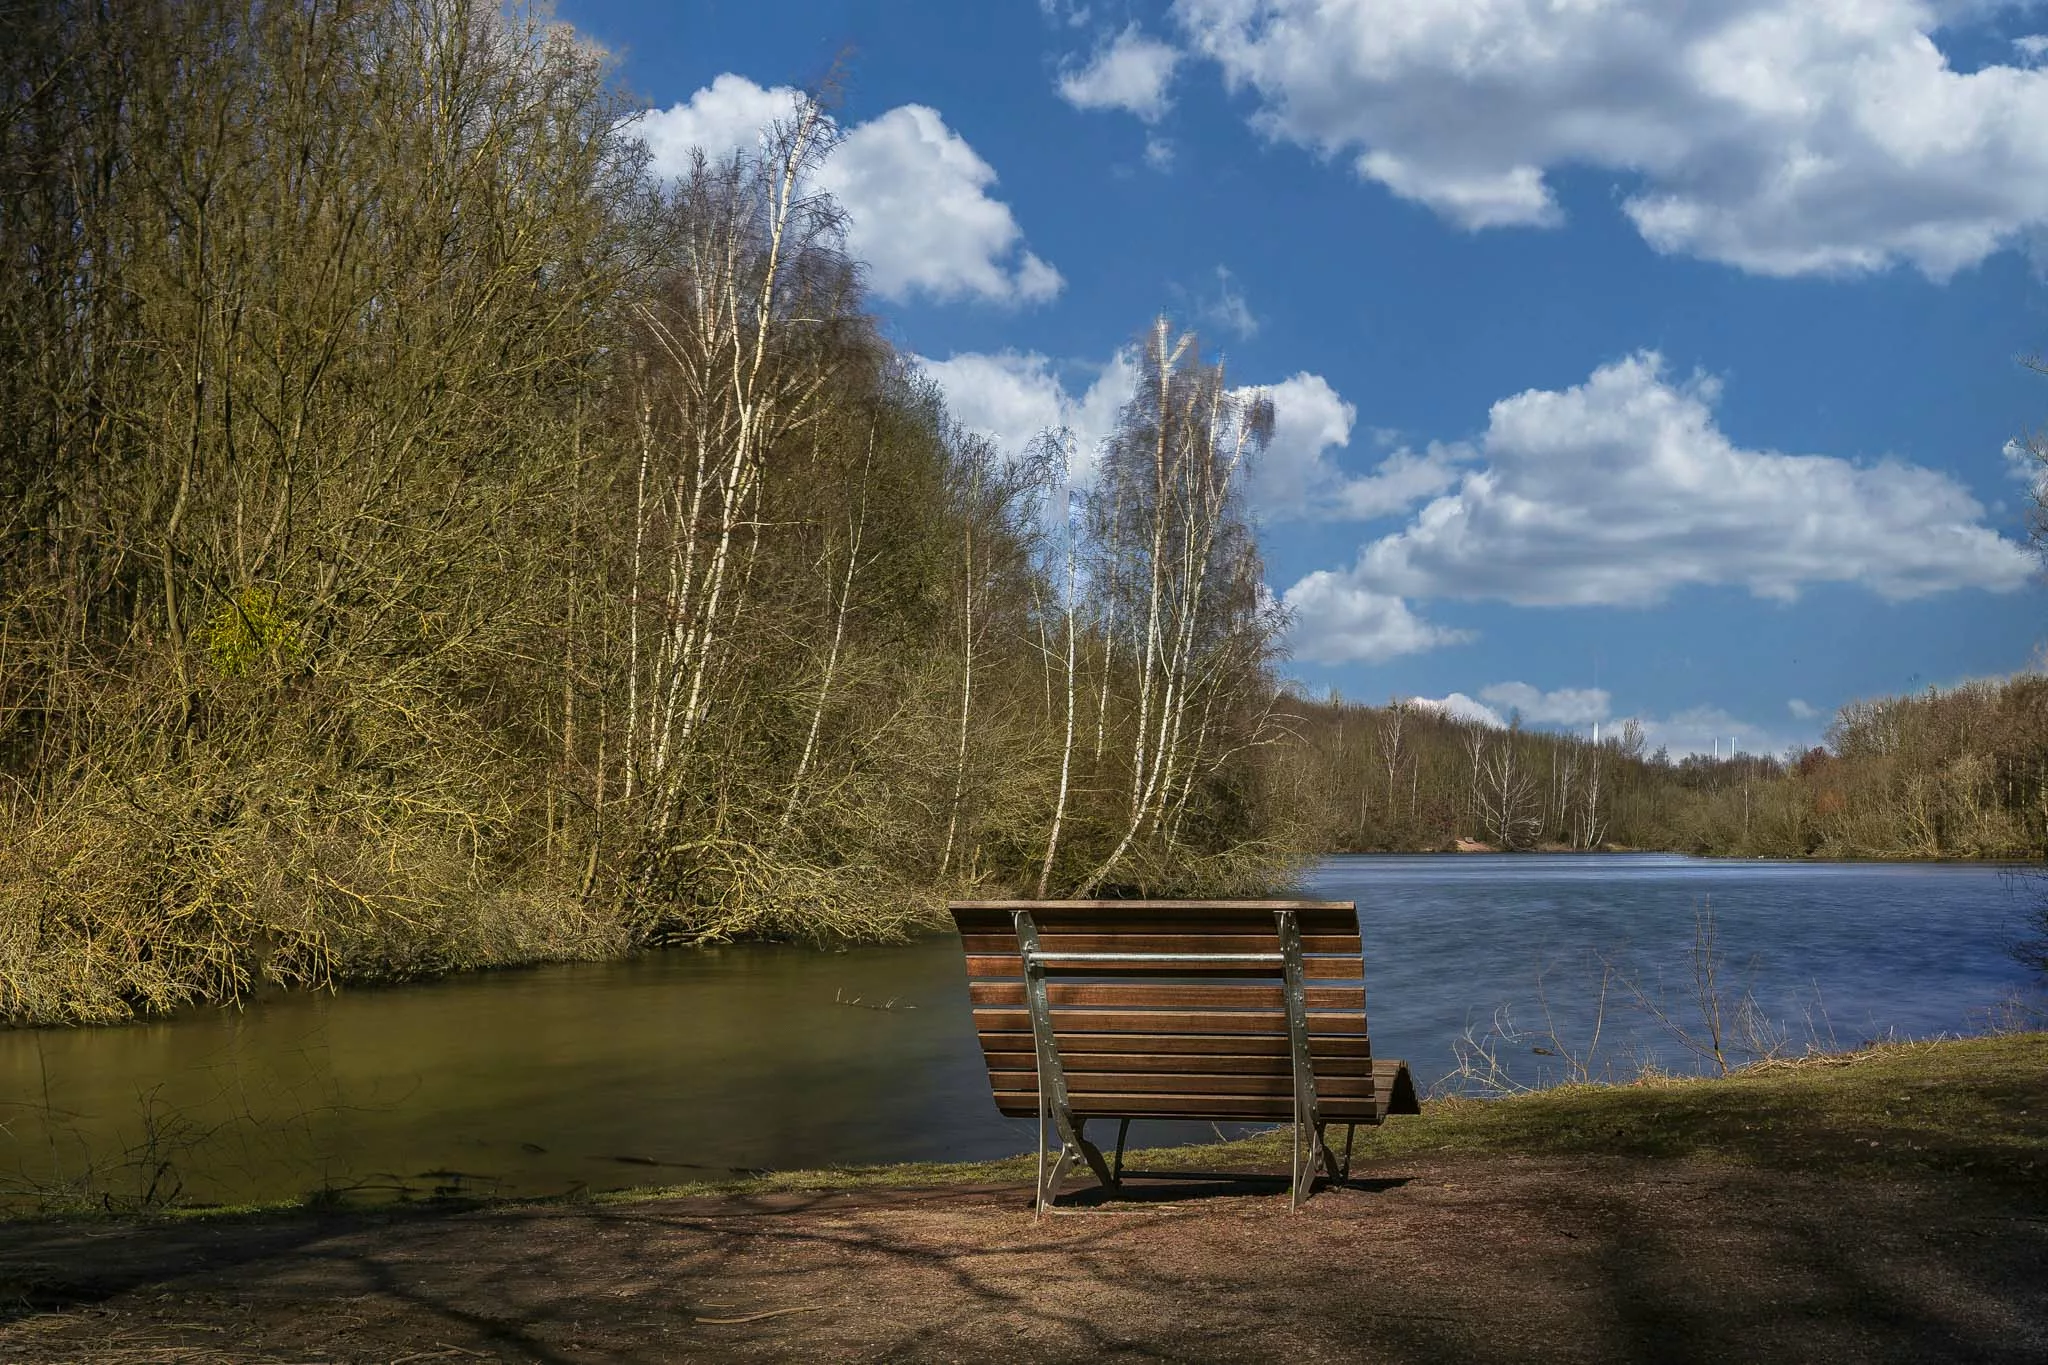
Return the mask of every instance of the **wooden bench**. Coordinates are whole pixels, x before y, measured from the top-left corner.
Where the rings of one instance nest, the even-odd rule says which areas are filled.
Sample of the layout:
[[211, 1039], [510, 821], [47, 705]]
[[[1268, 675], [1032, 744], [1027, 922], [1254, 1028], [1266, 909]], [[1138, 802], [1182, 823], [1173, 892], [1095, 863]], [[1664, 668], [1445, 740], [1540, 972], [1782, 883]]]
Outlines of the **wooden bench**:
[[[1119, 1186], [1128, 1127], [1133, 1118], [1292, 1123], [1291, 1204], [1298, 1209], [1319, 1173], [1345, 1179], [1356, 1126], [1420, 1111], [1406, 1063], [1373, 1060], [1367, 1031], [1361, 938], [1351, 901], [958, 901], [948, 906], [962, 936], [974, 1018], [998, 1108], [1005, 1116], [1039, 1118], [1038, 1213], [1052, 1207], [1075, 1159], [1085, 1161], [1106, 1188]], [[1114, 1165], [1084, 1135], [1093, 1119], [1119, 1121]], [[1341, 1161], [1325, 1143], [1325, 1129], [1336, 1123], [1348, 1128]], [[1059, 1138], [1059, 1152], [1048, 1170], [1048, 1124]]]

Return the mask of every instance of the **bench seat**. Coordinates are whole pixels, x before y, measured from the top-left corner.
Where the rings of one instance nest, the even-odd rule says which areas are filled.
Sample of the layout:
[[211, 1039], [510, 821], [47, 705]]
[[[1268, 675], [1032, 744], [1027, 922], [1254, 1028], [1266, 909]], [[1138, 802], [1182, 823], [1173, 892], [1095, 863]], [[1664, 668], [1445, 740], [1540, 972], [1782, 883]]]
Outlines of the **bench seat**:
[[[1369, 1124], [1420, 1111], [1406, 1064], [1373, 1058], [1367, 1029], [1361, 941], [1355, 906], [1347, 901], [956, 901], [949, 908], [961, 934], [975, 1024], [1000, 1112], [1041, 1119], [1040, 1209], [1051, 1206], [1069, 1160], [1084, 1159], [1109, 1186], [1119, 1183], [1125, 1133], [1135, 1118], [1290, 1123], [1296, 1126], [1295, 1200], [1297, 1207], [1317, 1169], [1342, 1174], [1322, 1140], [1327, 1126]], [[1118, 1120], [1117, 1167], [1111, 1170], [1083, 1133], [1088, 1119]], [[1048, 1177], [1043, 1159], [1048, 1124], [1061, 1136], [1061, 1157]]]

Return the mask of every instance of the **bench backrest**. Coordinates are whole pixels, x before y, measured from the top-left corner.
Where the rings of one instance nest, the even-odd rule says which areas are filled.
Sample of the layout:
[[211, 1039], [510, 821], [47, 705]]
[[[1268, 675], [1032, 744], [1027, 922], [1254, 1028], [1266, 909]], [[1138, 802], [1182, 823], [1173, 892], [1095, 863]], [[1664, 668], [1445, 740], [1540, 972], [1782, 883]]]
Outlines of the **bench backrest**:
[[[1294, 1077], [1278, 911], [1292, 911], [1299, 938], [1310, 1057], [1323, 1122], [1374, 1122], [1374, 1072], [1367, 1032], [1361, 944], [1355, 906], [1349, 902], [1273, 901], [1117, 901], [961, 901], [949, 907], [962, 935], [974, 1018], [998, 1106], [1006, 1116], [1031, 1116], [1038, 1111], [1034, 1037], [1015, 911], [1027, 910], [1045, 960], [1049, 1011], [1073, 1116], [1285, 1121], [1294, 1115]], [[1179, 961], [1094, 963], [1061, 956], [1094, 953], [1171, 955]], [[1264, 963], [1187, 961], [1188, 955], [1265, 957]]]

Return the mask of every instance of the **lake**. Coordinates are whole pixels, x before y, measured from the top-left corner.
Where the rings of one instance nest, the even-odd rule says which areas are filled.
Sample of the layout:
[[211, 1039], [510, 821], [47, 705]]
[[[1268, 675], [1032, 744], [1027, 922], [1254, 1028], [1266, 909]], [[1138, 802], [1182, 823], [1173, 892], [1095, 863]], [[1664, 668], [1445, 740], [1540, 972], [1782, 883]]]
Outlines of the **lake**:
[[[130, 1199], [177, 1190], [188, 1203], [280, 1198], [327, 1187], [370, 1197], [418, 1197], [438, 1191], [531, 1194], [689, 1181], [756, 1169], [1001, 1156], [1031, 1149], [1032, 1125], [996, 1115], [970, 1021], [958, 943], [949, 935], [902, 947], [828, 952], [765, 945], [659, 953], [617, 963], [555, 966], [329, 995], [291, 995], [121, 1028], [0, 1032], [0, 1190], [19, 1202], [60, 1187]], [[1522, 1029], [1541, 1022], [1539, 993], [1566, 1048], [1583, 1052], [1604, 975], [1610, 979], [1596, 1070], [1648, 1061], [1683, 1070], [1695, 1062], [1673, 1035], [1632, 1006], [1616, 974], [1633, 980], [1681, 1026], [1697, 1031], [1687, 954], [1702, 912], [1712, 912], [1730, 1003], [1745, 987], [1792, 1047], [1980, 1031], [1997, 1002], [2029, 984], [2005, 950], [2031, 893], [2006, 868], [1981, 864], [1847, 864], [1715, 861], [1660, 855], [1331, 857], [1310, 870], [1303, 894], [1360, 903], [1375, 1054], [1407, 1058], [1425, 1087], [1454, 1068], [1461, 1034], [1484, 1032], [1504, 1004]], [[1553, 1079], [1559, 1066], [1526, 1037], [1499, 1052], [1517, 1082]], [[1138, 1124], [1134, 1142], [1210, 1137], [1207, 1126]]]

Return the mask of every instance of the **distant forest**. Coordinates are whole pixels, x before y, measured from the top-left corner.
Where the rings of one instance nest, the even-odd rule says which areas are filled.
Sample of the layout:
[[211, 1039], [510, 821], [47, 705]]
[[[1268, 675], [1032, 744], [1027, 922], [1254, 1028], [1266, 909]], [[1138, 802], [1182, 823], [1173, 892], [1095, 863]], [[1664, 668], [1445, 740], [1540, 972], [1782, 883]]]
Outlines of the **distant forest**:
[[747, 937], [886, 940], [934, 923], [948, 895], [1220, 894], [1280, 888], [1315, 850], [1570, 846], [1844, 855], [2038, 855], [2045, 845], [2043, 680], [1852, 707], [1824, 750], [1794, 760], [1657, 761], [1635, 741], [1479, 730], [1415, 708], [1311, 704], [1279, 683], [1281, 633], [1242, 496], [1274, 414], [1163, 320], [1137, 333], [1137, 380], [1084, 495], [1065, 476], [1077, 454], [1065, 432], [1007, 452], [959, 428], [937, 390], [884, 339], [815, 168], [837, 134], [826, 109], [806, 101], [752, 153], [655, 181], [605, 59], [564, 28], [487, 0], [143, 0], [111, 6], [32, 0], [10, 6], [0, 113], [0, 1019], [34, 1023], [115, 1020], [248, 993]]
[[1782, 756], [1682, 757], [1645, 752], [1641, 728], [1628, 724], [1600, 739], [1456, 720], [1425, 704], [1399, 700], [1382, 707], [1299, 700], [1288, 710], [1306, 760], [1292, 764], [1284, 805], [1314, 814], [1310, 846], [1332, 852], [1436, 850], [1470, 839], [1499, 850], [1623, 848], [1741, 856], [1872, 858], [2040, 858], [2048, 854], [2048, 676], [2023, 675], [2007, 680], [1851, 704], [1839, 711], [1821, 747]]

